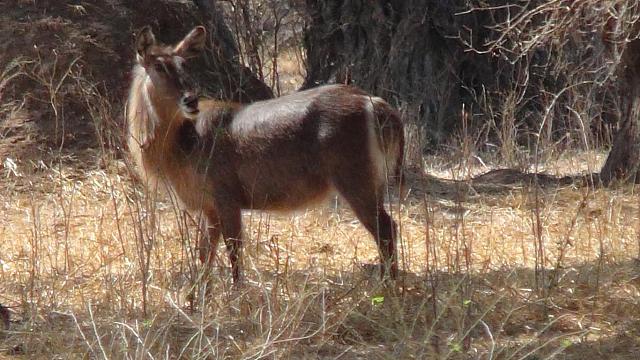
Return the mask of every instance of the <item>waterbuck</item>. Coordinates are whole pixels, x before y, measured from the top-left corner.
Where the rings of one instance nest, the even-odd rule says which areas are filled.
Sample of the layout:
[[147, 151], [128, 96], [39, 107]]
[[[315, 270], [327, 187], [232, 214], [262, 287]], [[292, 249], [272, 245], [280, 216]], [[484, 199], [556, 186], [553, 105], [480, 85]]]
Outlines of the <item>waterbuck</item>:
[[398, 113], [386, 102], [354, 87], [341, 85], [329, 85], [247, 105], [195, 98], [184, 65], [204, 47], [206, 36], [205, 28], [199, 25], [174, 46], [158, 45], [150, 28], [146, 27], [138, 34], [136, 42], [136, 63], [127, 106], [128, 146], [142, 178], [151, 189], [163, 183], [176, 195], [185, 209], [191, 212], [205, 214], [208, 237], [200, 246], [200, 258], [204, 263], [213, 260], [221, 233], [229, 253], [233, 279], [237, 282], [240, 276], [239, 259], [241, 248], [241, 209], [270, 210], [295, 210], [321, 200], [336, 191], [346, 200], [358, 218], [375, 239], [384, 269], [393, 277], [397, 275], [396, 225], [384, 207], [384, 188], [388, 178], [399, 181], [404, 143], [403, 126]]

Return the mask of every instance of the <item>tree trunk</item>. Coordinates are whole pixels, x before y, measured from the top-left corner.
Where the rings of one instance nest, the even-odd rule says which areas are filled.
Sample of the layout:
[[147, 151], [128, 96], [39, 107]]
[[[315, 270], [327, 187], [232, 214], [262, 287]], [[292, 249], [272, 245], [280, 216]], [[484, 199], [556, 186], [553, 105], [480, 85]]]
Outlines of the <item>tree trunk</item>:
[[[617, 119], [607, 115], [619, 112], [617, 98], [618, 87], [610, 92], [609, 83], [599, 86], [603, 78], [609, 79], [609, 59], [594, 35], [601, 21], [610, 15], [606, 10], [591, 11], [583, 2], [555, 2], [539, 0], [526, 2], [516, 8], [513, 1], [501, 0], [488, 1], [390, 0], [365, 1], [361, 0], [304, 0], [308, 23], [304, 43], [307, 53], [307, 74], [303, 89], [330, 82], [349, 82], [386, 99], [403, 111], [405, 118], [413, 120], [423, 129], [427, 142], [422, 150], [445, 143], [461, 129], [464, 119], [469, 133], [478, 132], [478, 144], [507, 153], [538, 140], [541, 119], [548, 118], [543, 129], [546, 143], [571, 144], [574, 138], [583, 139], [586, 131], [608, 138], [609, 126]], [[574, 12], [570, 7], [577, 7], [585, 16], [571, 17], [572, 24], [558, 21], [558, 36], [564, 36], [560, 41], [551, 40], [548, 35], [538, 36], [534, 30]], [[518, 14], [529, 18], [518, 25], [508, 25]], [[553, 15], [541, 15], [534, 10], [540, 6]], [[586, 128], [581, 119], [588, 119], [591, 126]]]
[[[516, 118], [525, 123], [536, 111], [537, 101], [523, 101], [522, 109], [515, 109], [512, 114], [501, 114], [502, 104], [488, 104], [487, 97], [512, 88], [523, 79], [513, 78], [531, 66], [531, 84], [543, 84], [539, 69], [547, 61], [541, 56], [524, 64], [512, 65], [509, 60], [468, 50], [471, 44], [482, 44], [492, 37], [491, 25], [508, 16], [508, 11], [497, 11], [490, 16], [485, 12], [465, 12], [470, 6], [468, 1], [412, 0], [381, 0], [377, 1], [347, 0], [339, 2], [328, 0], [305, 0], [305, 8], [308, 21], [304, 42], [307, 55], [307, 75], [302, 89], [325, 83], [351, 83], [383, 98], [402, 110], [407, 118], [413, 119], [424, 129], [427, 143], [423, 150], [428, 150], [432, 145], [443, 144], [461, 127], [463, 113], [473, 113], [467, 119], [473, 123], [468, 126], [487, 127], [487, 121], [499, 122], [504, 117]], [[535, 86], [526, 98], [532, 98], [541, 93]], [[494, 96], [495, 101], [500, 101], [499, 96]]]
[[206, 78], [213, 76], [213, 81], [219, 86], [212, 90], [210, 86], [206, 87], [214, 92], [213, 96], [241, 102], [249, 102], [267, 99], [274, 97], [272, 90], [243, 64], [239, 60], [239, 52], [232, 32], [225, 21], [224, 12], [216, 0], [193, 0], [201, 12], [212, 34], [213, 50], [207, 52], [205, 59], [206, 65], [201, 68], [206, 69], [202, 75]]
[[[351, 83], [386, 99], [395, 106], [400, 107], [412, 118], [417, 118], [419, 123], [428, 128], [429, 140], [438, 143], [447, 138], [459, 125], [461, 104], [467, 100], [460, 82], [470, 80], [467, 75], [477, 78], [493, 72], [489, 71], [473, 71], [474, 63], [464, 64], [465, 60], [475, 55], [470, 53], [464, 53], [457, 40], [447, 37], [458, 32], [458, 26], [469, 17], [454, 17], [455, 13], [464, 9], [462, 1], [446, 2], [431, 0], [390, 0], [374, 1], [348, 0], [340, 2], [328, 0], [306, 0], [305, 7], [309, 21], [304, 40], [307, 56], [307, 75], [302, 89], [326, 83]], [[477, 83], [485, 83], [491, 79], [481, 79]]]
[[626, 46], [621, 63], [620, 91], [622, 108], [620, 123], [622, 124], [616, 135], [613, 146], [601, 171], [601, 179], [605, 185], [614, 180], [632, 181], [636, 182], [640, 181], [639, 171], [640, 167], [640, 39], [635, 39]]

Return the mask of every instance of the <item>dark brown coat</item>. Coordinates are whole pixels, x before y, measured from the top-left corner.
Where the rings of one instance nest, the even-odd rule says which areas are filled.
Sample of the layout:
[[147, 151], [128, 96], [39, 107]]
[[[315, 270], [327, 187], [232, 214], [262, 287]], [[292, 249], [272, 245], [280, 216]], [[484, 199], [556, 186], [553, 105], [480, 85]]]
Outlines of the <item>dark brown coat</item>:
[[[326, 198], [329, 193], [336, 191], [346, 200], [376, 241], [384, 264], [394, 277], [397, 271], [396, 226], [384, 208], [384, 187], [390, 177], [399, 180], [403, 151], [403, 127], [398, 113], [380, 98], [373, 97], [354, 87], [339, 85], [329, 85], [242, 107], [236, 104], [209, 100], [199, 101], [197, 118], [191, 119], [193, 109], [180, 111], [178, 106], [185, 91], [184, 82], [173, 79], [180, 73], [182, 54], [198, 46], [205, 29], [197, 27], [175, 47], [167, 47], [168, 53], [161, 56], [144, 53], [145, 46], [139, 46], [139, 63], [129, 99], [130, 147], [134, 158], [153, 188], [161, 178], [189, 210], [204, 213], [208, 221], [209, 243], [201, 244], [201, 259], [206, 261], [214, 258], [217, 241], [221, 232], [229, 250], [234, 279], [238, 280], [240, 273], [238, 263], [241, 246], [241, 209], [276, 210], [292, 210], [307, 206]], [[135, 136], [136, 132], [145, 134], [142, 142]], [[176, 64], [166, 64], [165, 59], [173, 59]], [[142, 34], [141, 39], [147, 41], [150, 36]], [[153, 65], [161, 61], [164, 67]]]

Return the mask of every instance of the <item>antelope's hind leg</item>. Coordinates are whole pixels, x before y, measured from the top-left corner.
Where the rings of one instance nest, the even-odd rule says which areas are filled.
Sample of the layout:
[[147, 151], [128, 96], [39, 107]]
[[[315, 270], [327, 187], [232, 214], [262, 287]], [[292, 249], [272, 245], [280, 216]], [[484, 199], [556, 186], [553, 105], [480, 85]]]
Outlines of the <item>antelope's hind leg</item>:
[[334, 185], [343, 198], [347, 201], [357, 217], [374, 238], [378, 247], [382, 265], [383, 275], [389, 274], [393, 279], [397, 278], [398, 270], [396, 248], [396, 224], [384, 208], [384, 194], [380, 186], [375, 183], [374, 177], [370, 176], [370, 172], [350, 166], [346, 166], [333, 177]]

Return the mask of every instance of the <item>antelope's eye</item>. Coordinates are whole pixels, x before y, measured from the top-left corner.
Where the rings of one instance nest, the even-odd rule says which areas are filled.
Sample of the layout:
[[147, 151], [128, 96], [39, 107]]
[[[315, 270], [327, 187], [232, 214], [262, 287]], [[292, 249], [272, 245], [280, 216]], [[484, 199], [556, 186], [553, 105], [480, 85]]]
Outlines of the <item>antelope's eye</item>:
[[177, 66], [182, 67], [185, 65], [185, 59], [179, 56], [174, 56], [173, 59], [174, 62]]
[[165, 71], [165, 67], [162, 63], [158, 62], [153, 65], [154, 66], [154, 70], [158, 72], [163, 72]]

